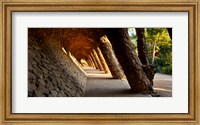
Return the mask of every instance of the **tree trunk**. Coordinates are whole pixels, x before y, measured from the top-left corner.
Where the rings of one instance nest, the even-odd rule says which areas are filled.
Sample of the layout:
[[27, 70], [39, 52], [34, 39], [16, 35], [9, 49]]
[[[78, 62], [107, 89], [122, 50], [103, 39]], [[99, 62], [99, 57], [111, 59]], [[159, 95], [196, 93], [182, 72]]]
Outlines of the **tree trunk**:
[[144, 34], [144, 28], [135, 28], [136, 30], [137, 38], [137, 42], [138, 56], [140, 60], [143, 65], [149, 65], [149, 62], [147, 56], [147, 49], [146, 42]]
[[136, 28], [137, 38], [137, 43], [138, 55], [140, 60], [143, 65], [143, 69], [151, 83], [153, 86], [153, 81], [155, 73], [156, 73], [154, 69], [154, 66], [150, 64], [149, 63], [149, 62], [147, 55], [147, 51], [148, 53], [147, 48], [146, 41], [144, 33], [144, 28]]
[[152, 50], [153, 48], [152, 53], [152, 66], [154, 64], [155, 56], [155, 52], [156, 42], [154, 40], [153, 45]]
[[101, 40], [100, 44], [101, 42], [100, 46], [99, 46], [102, 51], [101, 51], [106, 61], [111, 73], [113, 77], [113, 78], [118, 79], [124, 79], [125, 77], [124, 73], [115, 55], [113, 51], [112, 46], [110, 43], [110, 41], [106, 38], [108, 37], [102, 36], [100, 40]]
[[167, 28], [169, 35], [172, 41], [172, 28]]
[[105, 29], [106, 33], [106, 34], [112, 45], [116, 56], [123, 69], [128, 81], [131, 88], [134, 93], [149, 93], [153, 92], [152, 84], [151, 83], [143, 70], [142, 65], [138, 57], [135, 52], [132, 44], [130, 41], [130, 39], [128, 33], [128, 29], [126, 28], [112, 28], [108, 29]]

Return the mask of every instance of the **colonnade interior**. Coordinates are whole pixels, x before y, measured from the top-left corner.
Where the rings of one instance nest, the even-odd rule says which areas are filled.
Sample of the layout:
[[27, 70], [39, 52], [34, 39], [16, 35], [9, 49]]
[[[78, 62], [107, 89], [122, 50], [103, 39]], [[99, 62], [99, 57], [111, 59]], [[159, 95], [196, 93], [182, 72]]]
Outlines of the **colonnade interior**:
[[77, 97], [84, 96], [86, 91], [87, 85], [89, 79], [97, 77], [107, 79], [119, 80], [126, 81], [129, 87], [131, 93], [142, 93], [148, 94], [153, 93], [153, 77], [154, 73], [149, 64], [142, 63], [131, 42], [129, 36], [127, 28], [29, 28], [28, 31], [28, 94], [29, 97], [68, 97]]

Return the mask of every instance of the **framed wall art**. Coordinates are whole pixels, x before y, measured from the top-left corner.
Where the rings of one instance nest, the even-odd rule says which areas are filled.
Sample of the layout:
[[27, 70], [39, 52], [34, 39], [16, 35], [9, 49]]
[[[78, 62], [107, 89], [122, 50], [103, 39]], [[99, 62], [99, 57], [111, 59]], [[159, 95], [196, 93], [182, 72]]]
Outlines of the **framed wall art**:
[[175, 0], [168, 2], [156, 0], [152, 1], [145, 0], [140, 2], [136, 1], [70, 1], [60, 1], [52, 0], [40, 1], [6, 0], [1, 2], [1, 44], [0, 48], [1, 72], [1, 117], [0, 119], [2, 124], [28, 124], [89, 124], [93, 123], [98, 124], [170, 124], [199, 124], [199, 65], [199, 11], [199, 1], [177, 1]]

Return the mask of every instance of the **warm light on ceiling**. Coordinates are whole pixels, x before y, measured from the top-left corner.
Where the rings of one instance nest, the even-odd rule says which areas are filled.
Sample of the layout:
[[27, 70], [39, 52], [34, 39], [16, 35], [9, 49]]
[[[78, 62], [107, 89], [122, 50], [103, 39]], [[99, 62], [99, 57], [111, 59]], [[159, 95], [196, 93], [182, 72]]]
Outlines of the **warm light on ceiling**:
[[62, 49], [67, 55], [66, 49], [65, 51], [64, 47], [62, 47]]

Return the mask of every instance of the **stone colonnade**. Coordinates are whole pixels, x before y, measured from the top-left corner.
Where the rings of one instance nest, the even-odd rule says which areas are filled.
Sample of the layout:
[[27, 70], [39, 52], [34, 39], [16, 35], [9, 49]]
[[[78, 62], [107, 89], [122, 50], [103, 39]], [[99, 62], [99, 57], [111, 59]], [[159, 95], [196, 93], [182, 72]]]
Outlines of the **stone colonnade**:
[[[105, 35], [101, 36], [96, 42], [100, 44], [99, 45], [93, 48], [91, 51], [89, 58], [94, 65], [93, 66], [101, 71], [105, 71], [105, 73], [111, 73], [114, 79], [127, 79], [131, 88], [134, 93], [152, 93], [153, 91], [152, 87], [153, 85], [152, 81], [153, 81], [152, 76], [154, 76], [153, 71], [151, 75], [149, 72], [153, 70], [147, 65], [149, 64], [144, 64], [142, 58], [138, 57], [134, 50], [134, 48], [130, 41], [128, 33], [128, 29], [116, 28], [109, 28], [104, 30]], [[141, 56], [141, 53], [139, 53], [139, 56]]]

